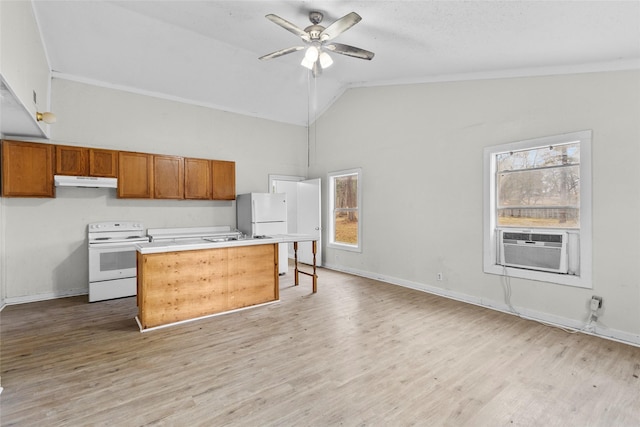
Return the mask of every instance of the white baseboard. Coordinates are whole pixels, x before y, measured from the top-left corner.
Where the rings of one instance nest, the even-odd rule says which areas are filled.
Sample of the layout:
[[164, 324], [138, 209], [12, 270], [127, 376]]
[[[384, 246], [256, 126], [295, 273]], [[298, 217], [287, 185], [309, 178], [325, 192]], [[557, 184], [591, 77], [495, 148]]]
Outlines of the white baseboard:
[[514, 307], [519, 314], [513, 313], [507, 304], [495, 301], [477, 297], [441, 288], [393, 277], [325, 263], [324, 268], [330, 269], [387, 283], [417, 290], [455, 300], [514, 315], [518, 315], [523, 318], [563, 328], [572, 330], [626, 344], [640, 347], [640, 334], [634, 334], [609, 328], [596, 324], [592, 331], [583, 330], [586, 325], [585, 321], [566, 318], [520, 307]]
[[13, 305], [34, 302], [42, 301], [61, 298], [83, 295], [87, 295], [88, 291], [85, 289], [81, 289], [79, 290], [69, 290], [62, 292], [55, 292], [24, 296], [14, 297], [9, 297], [5, 298], [5, 305]]

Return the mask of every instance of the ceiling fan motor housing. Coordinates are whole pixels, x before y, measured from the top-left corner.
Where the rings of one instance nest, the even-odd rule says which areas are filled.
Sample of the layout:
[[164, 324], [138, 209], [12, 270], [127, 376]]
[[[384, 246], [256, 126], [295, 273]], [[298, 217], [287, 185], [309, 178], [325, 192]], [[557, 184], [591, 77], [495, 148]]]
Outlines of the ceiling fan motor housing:
[[309, 26], [304, 29], [305, 32], [308, 33], [311, 40], [320, 40], [320, 35], [326, 28], [318, 24], [323, 21], [323, 13], [316, 11], [310, 11], [309, 14], [309, 20], [313, 25]]
[[323, 21], [323, 14], [320, 12], [316, 11], [312, 11], [310, 12], [309, 13], [309, 19], [312, 24], [316, 25]]
[[313, 26], [308, 26], [304, 31], [308, 33], [311, 40], [320, 40], [320, 35], [325, 28], [323, 26], [319, 25], [311, 25]]

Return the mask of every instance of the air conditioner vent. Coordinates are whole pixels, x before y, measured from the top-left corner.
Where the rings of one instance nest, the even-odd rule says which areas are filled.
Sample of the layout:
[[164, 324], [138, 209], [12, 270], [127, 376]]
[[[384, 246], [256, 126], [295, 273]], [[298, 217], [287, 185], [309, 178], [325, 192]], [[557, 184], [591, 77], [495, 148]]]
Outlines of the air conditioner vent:
[[567, 253], [567, 244], [568, 236], [567, 232], [557, 231], [516, 232], [500, 230], [499, 248], [500, 252], [500, 265], [528, 269], [561, 273], [565, 274], [568, 272]]

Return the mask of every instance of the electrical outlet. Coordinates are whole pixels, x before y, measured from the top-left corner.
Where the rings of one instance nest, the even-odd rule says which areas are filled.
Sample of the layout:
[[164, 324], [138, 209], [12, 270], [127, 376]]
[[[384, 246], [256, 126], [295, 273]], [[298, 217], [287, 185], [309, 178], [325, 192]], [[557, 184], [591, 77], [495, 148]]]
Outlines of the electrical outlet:
[[590, 307], [591, 311], [596, 311], [600, 308], [602, 307], [602, 297], [597, 296], [593, 295], [590, 302]]
[[444, 273], [441, 272], [437, 273], [437, 279], [438, 281], [442, 281], [443, 279], [443, 274]]

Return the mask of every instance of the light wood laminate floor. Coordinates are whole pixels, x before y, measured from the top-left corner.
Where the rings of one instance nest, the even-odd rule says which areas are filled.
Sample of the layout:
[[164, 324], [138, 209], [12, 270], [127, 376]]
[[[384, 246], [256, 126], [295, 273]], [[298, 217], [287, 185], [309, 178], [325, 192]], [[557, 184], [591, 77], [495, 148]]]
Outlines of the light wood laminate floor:
[[84, 296], [5, 307], [1, 314], [2, 351], [1, 360], [1, 425], [6, 426], [137, 426], [141, 425], [204, 426], [639, 426], [640, 418], [640, 348], [579, 334], [572, 334], [498, 312], [383, 283], [320, 269], [318, 293], [312, 295], [310, 280], [303, 276], [301, 286], [292, 287], [292, 271], [282, 281], [279, 303], [140, 334], [135, 321], [135, 297], [89, 304]]

